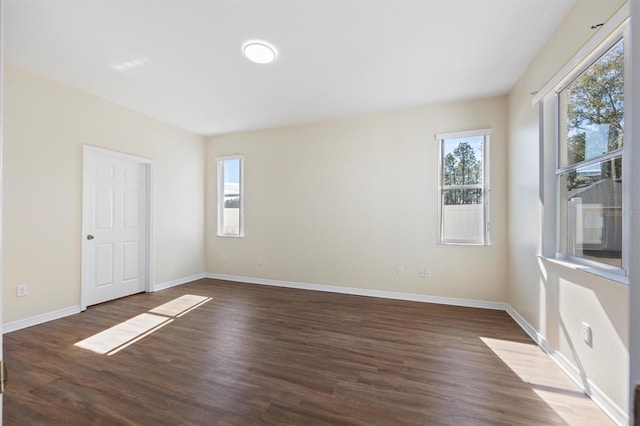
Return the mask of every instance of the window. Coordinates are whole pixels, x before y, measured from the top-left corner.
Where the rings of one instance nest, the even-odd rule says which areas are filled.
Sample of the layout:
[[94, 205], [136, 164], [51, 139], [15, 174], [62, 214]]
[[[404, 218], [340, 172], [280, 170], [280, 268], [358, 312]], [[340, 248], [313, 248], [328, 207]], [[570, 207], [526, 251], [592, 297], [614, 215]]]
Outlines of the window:
[[607, 44], [604, 53], [592, 60], [587, 67], [579, 70], [579, 74], [557, 92], [558, 124], [558, 156], [556, 173], [558, 237], [557, 252], [567, 259], [599, 267], [623, 269], [623, 177], [624, 129], [624, 41], [619, 39], [612, 44]]
[[217, 236], [240, 237], [244, 236], [244, 197], [243, 185], [244, 159], [242, 155], [235, 156], [217, 157], [217, 164], [218, 194], [218, 223]]
[[625, 151], [625, 122], [629, 122], [629, 112], [625, 105], [630, 87], [627, 81], [629, 56], [625, 52], [629, 31], [628, 21], [629, 11], [628, 5], [618, 10], [601, 28], [533, 98], [533, 104], [540, 102], [540, 112], [542, 139], [542, 155], [540, 165], [543, 215], [542, 254], [547, 258], [563, 261], [577, 268], [623, 283], [628, 283], [626, 268], [628, 262], [628, 210], [629, 190], [625, 180], [629, 172], [628, 161]]
[[489, 225], [488, 221], [489, 193], [488, 159], [490, 130], [451, 133], [436, 135], [439, 145], [439, 244], [456, 244], [489, 245]]

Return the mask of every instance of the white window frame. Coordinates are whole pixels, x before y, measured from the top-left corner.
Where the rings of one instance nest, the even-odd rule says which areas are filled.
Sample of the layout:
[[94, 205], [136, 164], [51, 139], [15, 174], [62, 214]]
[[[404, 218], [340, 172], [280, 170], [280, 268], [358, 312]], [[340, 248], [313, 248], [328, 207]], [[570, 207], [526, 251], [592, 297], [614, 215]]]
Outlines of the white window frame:
[[[217, 237], [237, 238], [244, 237], [244, 224], [245, 202], [244, 179], [244, 155], [216, 156], [217, 172]], [[240, 177], [239, 190], [240, 205], [239, 206], [239, 232], [237, 235], [233, 234], [226, 234], [223, 232], [224, 228], [224, 162], [230, 160], [240, 160], [240, 168], [239, 173]]]
[[560, 152], [559, 93], [565, 88], [579, 75], [591, 66], [605, 53], [621, 40], [625, 42], [624, 61], [624, 81], [625, 104], [624, 119], [625, 127], [624, 131], [626, 148], [611, 152], [607, 156], [615, 156], [622, 152], [622, 203], [623, 213], [630, 205], [630, 195], [628, 181], [630, 174], [630, 158], [626, 152], [631, 141], [626, 137], [630, 117], [630, 91], [631, 59], [629, 17], [629, 6], [627, 2], [601, 28], [532, 98], [532, 104], [539, 103], [541, 149], [540, 164], [540, 180], [542, 207], [542, 234], [541, 257], [564, 265], [570, 268], [584, 271], [628, 285], [629, 237], [624, 230], [629, 228], [629, 214], [622, 214], [622, 268], [560, 252], [560, 231], [559, 186], [560, 174], [568, 168], [559, 166]]
[[[436, 134], [435, 139], [438, 144], [438, 206], [437, 210], [438, 214], [438, 244], [445, 245], [458, 245], [487, 246], [491, 245], [490, 234], [490, 143], [492, 132], [491, 128], [476, 130], [453, 132]], [[483, 201], [482, 203], [483, 223], [482, 235], [480, 241], [454, 240], [445, 240], [444, 235], [443, 210], [444, 208], [444, 191], [453, 187], [445, 188], [443, 174], [444, 170], [443, 155], [443, 145], [445, 140], [469, 137], [477, 137], [480, 136], [484, 138], [483, 149], [483, 174], [482, 185], [466, 185], [462, 186], [456, 185], [455, 188], [466, 189], [481, 188]]]

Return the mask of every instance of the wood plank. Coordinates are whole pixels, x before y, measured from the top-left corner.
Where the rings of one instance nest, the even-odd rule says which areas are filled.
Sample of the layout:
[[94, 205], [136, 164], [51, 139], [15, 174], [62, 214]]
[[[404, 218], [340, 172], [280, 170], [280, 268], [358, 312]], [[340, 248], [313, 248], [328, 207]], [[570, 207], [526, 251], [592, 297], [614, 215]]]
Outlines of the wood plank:
[[[5, 335], [5, 358], [11, 371], [8, 389], [4, 396], [4, 424], [155, 424], [212, 425], [283, 424], [320, 425], [461, 425], [614, 424], [536, 346], [505, 312], [262, 286], [205, 279], [156, 293], [141, 294], [91, 307], [86, 312]], [[188, 293], [213, 299], [112, 356], [102, 355], [74, 346], [78, 342]]]

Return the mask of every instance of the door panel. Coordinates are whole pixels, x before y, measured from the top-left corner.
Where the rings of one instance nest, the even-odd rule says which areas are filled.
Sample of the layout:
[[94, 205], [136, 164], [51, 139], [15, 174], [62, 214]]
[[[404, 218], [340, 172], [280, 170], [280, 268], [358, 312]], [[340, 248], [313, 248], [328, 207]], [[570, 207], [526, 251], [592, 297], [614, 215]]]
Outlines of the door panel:
[[144, 291], [146, 286], [146, 252], [147, 182], [146, 165], [131, 159], [118, 158], [114, 156], [89, 153], [86, 158], [86, 172], [85, 229], [84, 256], [86, 256], [84, 279], [85, 299], [87, 306]]
[[135, 228], [139, 226], [138, 206], [139, 192], [131, 190], [125, 190], [124, 193], [123, 220], [123, 228]]
[[113, 221], [114, 211], [114, 194], [112, 188], [99, 188], [95, 188], [95, 207], [94, 211], [95, 217], [95, 227], [98, 229], [112, 229], [114, 225]]
[[139, 249], [139, 245], [137, 241], [129, 241], [124, 243], [123, 248], [124, 248], [123, 255], [123, 281], [128, 281], [138, 279], [139, 266], [138, 255]]
[[114, 284], [113, 283], [113, 253], [114, 249], [113, 244], [109, 243], [95, 245], [95, 255], [94, 259], [95, 265], [95, 286], [100, 287]]

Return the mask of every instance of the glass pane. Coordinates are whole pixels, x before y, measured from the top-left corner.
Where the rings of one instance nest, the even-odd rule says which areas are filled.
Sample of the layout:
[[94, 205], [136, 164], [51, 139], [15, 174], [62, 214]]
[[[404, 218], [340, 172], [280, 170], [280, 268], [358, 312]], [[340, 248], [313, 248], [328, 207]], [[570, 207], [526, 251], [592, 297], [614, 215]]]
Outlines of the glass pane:
[[241, 159], [222, 160], [224, 184], [222, 230], [222, 235], [231, 235], [236, 236], [240, 235], [240, 175]]
[[484, 136], [472, 136], [474, 137], [446, 139], [442, 141], [442, 180], [443, 186], [458, 185], [469, 185], [482, 184], [483, 164], [483, 154]]
[[560, 167], [564, 167], [605, 154], [622, 147], [624, 135], [624, 49], [622, 40], [559, 93], [560, 153]]
[[482, 204], [482, 189], [444, 189], [443, 192], [443, 197], [444, 205], [451, 205], [474, 204]]
[[621, 156], [616, 158], [585, 167], [560, 175], [560, 252], [582, 258], [622, 267], [622, 165]]

